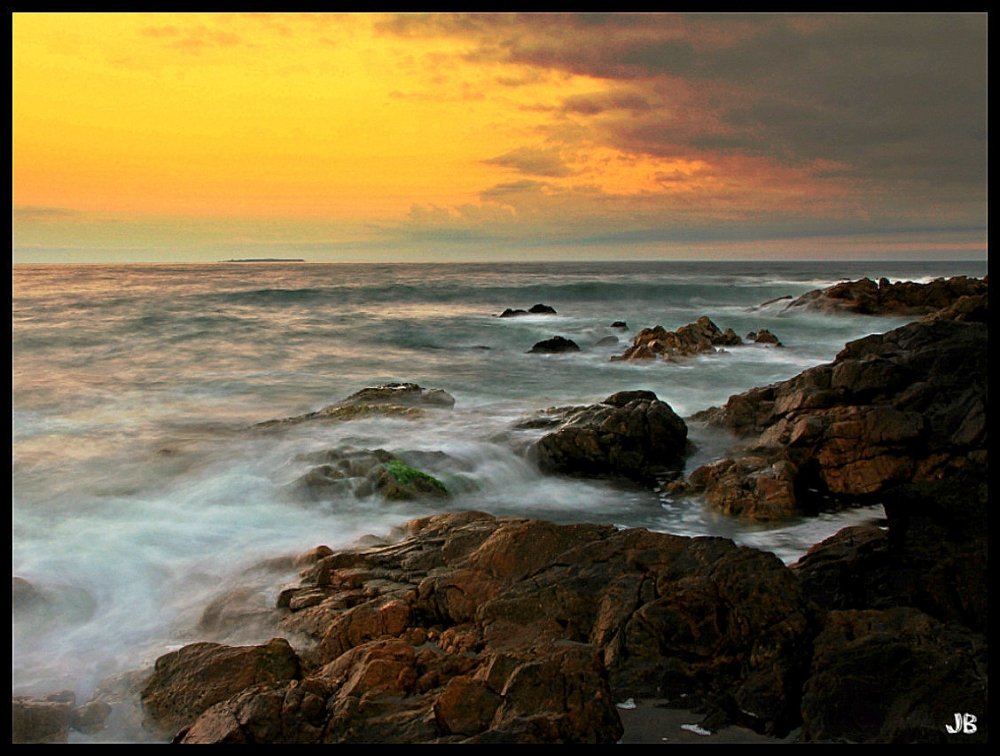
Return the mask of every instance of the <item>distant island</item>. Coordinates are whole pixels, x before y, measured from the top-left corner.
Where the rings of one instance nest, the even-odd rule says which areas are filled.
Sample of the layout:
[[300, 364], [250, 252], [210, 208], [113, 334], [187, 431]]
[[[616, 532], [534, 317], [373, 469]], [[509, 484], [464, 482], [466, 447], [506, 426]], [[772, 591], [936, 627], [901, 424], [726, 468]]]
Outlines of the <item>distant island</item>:
[[241, 263], [264, 262], [305, 262], [305, 260], [301, 258], [248, 258], [246, 259], [230, 259], [223, 262], [230, 263]]

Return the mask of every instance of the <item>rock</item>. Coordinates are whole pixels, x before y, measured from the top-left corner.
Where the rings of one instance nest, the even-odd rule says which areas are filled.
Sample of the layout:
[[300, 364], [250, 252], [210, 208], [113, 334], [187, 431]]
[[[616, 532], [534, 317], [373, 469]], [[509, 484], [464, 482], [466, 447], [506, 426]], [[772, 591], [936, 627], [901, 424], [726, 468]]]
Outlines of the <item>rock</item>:
[[589, 477], [614, 476], [647, 482], [654, 478], [674, 471], [686, 452], [687, 426], [666, 402], [662, 402], [651, 391], [631, 391], [614, 394], [597, 405], [568, 408], [559, 411], [561, 419], [557, 428], [534, 443], [529, 450], [529, 457], [543, 472], [585, 476]]
[[898, 282], [894, 284], [883, 278], [877, 283], [868, 278], [840, 283], [823, 290], [815, 290], [799, 297], [787, 305], [786, 309], [802, 308], [832, 312], [848, 312], [877, 315], [922, 315], [954, 307], [958, 301], [964, 297], [979, 298], [980, 310], [976, 305], [976, 299], [969, 299], [963, 307], [967, 308], [967, 319], [980, 319], [984, 322], [986, 313], [983, 298], [988, 296], [988, 277], [979, 279], [962, 276], [946, 279], [940, 278], [925, 284], [910, 282]]
[[985, 462], [988, 436], [986, 419], [987, 361], [987, 325], [938, 320], [916, 323], [849, 343], [833, 363], [810, 369], [792, 379], [731, 397], [725, 406], [696, 414], [692, 419], [728, 429], [743, 440], [729, 458], [692, 473], [689, 482], [709, 499], [749, 519], [772, 519], [775, 514], [817, 510], [841, 502], [850, 504], [868, 500], [901, 483], [930, 481], [951, 476], [970, 463]]
[[43, 696], [12, 696], [12, 743], [67, 743], [71, 715], [75, 704], [75, 695], [71, 690]]
[[781, 343], [773, 333], [766, 329], [761, 329], [747, 335], [747, 340], [759, 344], [768, 344], [778, 346], [782, 346]]
[[426, 496], [448, 496], [448, 488], [437, 478], [404, 462], [402, 458], [434, 462], [437, 467], [445, 467], [453, 460], [444, 453], [414, 452], [402, 452], [392, 454], [382, 449], [370, 450], [329, 450], [307, 456], [308, 461], [320, 461], [325, 463], [311, 469], [291, 485], [291, 491], [313, 500], [322, 500], [350, 495], [364, 497], [378, 494], [390, 501], [410, 500]]
[[612, 328], [624, 330], [627, 330], [627, 323], [624, 321], [618, 320], [620, 321], [615, 321], [609, 326]]
[[[802, 692], [802, 740], [862, 743], [984, 743], [988, 741], [987, 646], [984, 636], [938, 622], [913, 608], [897, 608], [879, 611], [834, 611], [827, 614], [822, 631], [814, 642], [815, 649], [809, 677]], [[955, 724], [956, 712], [973, 714], [977, 719], [975, 732], [949, 734], [944, 727]]]
[[812, 548], [793, 566], [807, 596], [825, 610], [880, 609], [904, 606], [915, 607], [942, 622], [964, 626], [985, 636], [988, 632], [988, 480], [985, 466], [971, 465], [942, 480], [906, 484], [886, 491], [883, 498], [888, 528], [866, 527], [847, 528]]
[[547, 305], [539, 303], [533, 306], [528, 310], [518, 309], [506, 309], [501, 313], [499, 317], [504, 318], [523, 316], [531, 314], [557, 314], [555, 309]]
[[[448, 491], [444, 484], [432, 476], [411, 467], [395, 458], [383, 464], [380, 464], [368, 474], [367, 479], [373, 488], [389, 501], [410, 500], [424, 496], [447, 497]], [[359, 489], [359, 493], [363, 495], [364, 489]]]
[[260, 646], [234, 647], [204, 642], [192, 644], [158, 658], [153, 673], [141, 694], [142, 703], [152, 722], [162, 729], [175, 731], [190, 725], [200, 715], [214, 705], [252, 686], [268, 689], [299, 676], [299, 659], [285, 639], [276, 638]]
[[317, 411], [294, 417], [263, 422], [254, 427], [268, 427], [293, 424], [314, 420], [343, 421], [373, 416], [401, 417], [410, 419], [423, 417], [425, 409], [451, 409], [455, 403], [454, 397], [440, 389], [426, 389], [414, 383], [391, 383], [378, 386], [365, 388], [346, 398]]
[[[810, 660], [810, 640], [817, 630], [796, 578], [776, 557], [717, 538], [688, 538], [606, 525], [569, 525], [467, 512], [427, 517], [406, 523], [401, 540], [383, 546], [334, 552], [303, 572], [301, 583], [288, 589], [285, 631], [311, 637], [315, 646], [299, 655], [298, 674], [259, 676], [260, 659], [248, 651], [196, 644], [161, 659], [148, 690], [176, 690], [168, 705], [146, 706], [160, 722], [181, 730], [178, 743], [323, 742], [615, 743], [623, 734], [615, 703], [629, 697], [686, 696], [715, 710], [743, 709], [761, 731], [782, 735], [797, 724], [800, 692]], [[178, 685], [167, 684], [166, 668], [189, 679]], [[323, 597], [317, 602], [296, 602], [298, 595]]]
[[556, 336], [549, 339], [538, 342], [528, 351], [531, 353], [563, 353], [580, 351], [579, 346], [571, 340], [560, 336]]
[[620, 344], [619, 339], [615, 336], [606, 336], [597, 341], [595, 345], [597, 347], [608, 347], [612, 346], [616, 347]]
[[543, 304], [537, 304], [529, 308], [529, 313], [534, 314], [557, 314], [555, 309], [550, 306]]
[[614, 360], [651, 359], [658, 357], [669, 360], [709, 352], [715, 352], [719, 346], [733, 346], [743, 344], [742, 339], [730, 329], [723, 332], [707, 317], [703, 316], [694, 323], [681, 327], [675, 332], [668, 332], [661, 326], [643, 329], [636, 335], [632, 345], [621, 355], [610, 358]]

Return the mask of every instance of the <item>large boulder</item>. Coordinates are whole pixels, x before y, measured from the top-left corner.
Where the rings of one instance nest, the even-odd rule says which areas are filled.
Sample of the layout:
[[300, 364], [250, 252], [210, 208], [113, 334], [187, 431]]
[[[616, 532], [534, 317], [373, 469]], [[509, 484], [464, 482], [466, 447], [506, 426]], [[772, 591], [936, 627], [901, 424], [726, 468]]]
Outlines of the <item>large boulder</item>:
[[726, 458], [696, 471], [690, 476], [691, 490], [702, 492], [710, 502], [730, 513], [750, 519], [777, 519], [797, 511], [808, 512], [840, 502], [851, 504], [868, 500], [901, 483], [930, 481], [951, 476], [970, 464], [984, 463], [987, 456], [987, 356], [988, 334], [986, 324], [936, 320], [911, 324], [849, 343], [832, 363], [812, 368], [790, 380], [730, 397], [726, 405], [696, 414], [692, 419], [725, 428], [741, 439], [741, 444]]
[[675, 472], [686, 451], [687, 426], [666, 402], [660, 401], [652, 391], [626, 391], [613, 394], [597, 405], [557, 409], [551, 412], [553, 421], [558, 423], [554, 430], [536, 441], [529, 449], [528, 456], [543, 472], [592, 477], [620, 477], [644, 482]]

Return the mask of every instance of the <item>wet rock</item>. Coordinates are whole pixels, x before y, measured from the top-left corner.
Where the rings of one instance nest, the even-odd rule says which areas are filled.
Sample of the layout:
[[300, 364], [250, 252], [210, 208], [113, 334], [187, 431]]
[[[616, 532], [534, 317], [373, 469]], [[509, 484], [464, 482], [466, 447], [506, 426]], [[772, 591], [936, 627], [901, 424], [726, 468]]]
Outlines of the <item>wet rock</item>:
[[12, 743], [67, 743], [71, 715], [75, 704], [75, 695], [71, 690], [43, 696], [12, 696]]
[[[470, 512], [428, 517], [407, 523], [398, 541], [383, 546], [334, 552], [303, 571], [301, 583], [288, 589], [285, 630], [314, 638], [315, 646], [299, 655], [299, 672], [281, 679], [250, 674], [261, 662], [246, 651], [194, 645], [171, 656], [173, 669], [185, 668], [194, 686], [183, 685], [163, 710], [184, 743], [319, 742], [472, 742], [616, 743], [623, 733], [614, 702], [635, 696], [688, 695], [722, 709], [726, 700], [749, 712], [762, 731], [785, 732], [798, 722], [799, 693], [809, 662], [809, 638], [816, 632], [795, 575], [775, 557], [716, 538], [687, 538], [603, 525], [566, 525]], [[199, 662], [200, 656], [228, 659], [226, 664]], [[322, 596], [319, 601], [295, 602], [299, 595]], [[196, 696], [193, 688], [221, 694]]]
[[378, 386], [365, 388], [346, 398], [317, 411], [294, 417], [267, 421], [254, 427], [269, 427], [289, 425], [309, 421], [345, 421], [374, 416], [398, 417], [412, 419], [423, 417], [425, 409], [449, 409], [454, 406], [455, 398], [441, 389], [426, 389], [414, 383], [391, 383]]
[[624, 330], [627, 330], [627, 322], [618, 320], [620, 321], [615, 321], [609, 326], [612, 328]]
[[370, 450], [329, 450], [308, 456], [308, 460], [325, 462], [309, 470], [292, 485], [291, 490], [314, 500], [348, 496], [364, 497], [378, 494], [390, 501], [410, 500], [427, 496], [443, 497], [449, 494], [448, 487], [437, 478], [409, 464], [405, 460], [425, 463], [441, 469], [457, 466], [449, 456], [440, 452], [403, 452], [392, 454], [382, 449]]
[[966, 308], [965, 320], [979, 319], [984, 323], [986, 312], [982, 297], [988, 297], [988, 277], [979, 279], [962, 276], [946, 279], [940, 278], [925, 284], [910, 282], [892, 283], [883, 277], [877, 283], [868, 278], [842, 282], [823, 290], [815, 290], [799, 297], [787, 305], [786, 309], [801, 308], [831, 312], [851, 312], [859, 314], [886, 315], [922, 315], [953, 307], [962, 297], [972, 297], [961, 307]]
[[559, 423], [555, 430], [533, 443], [529, 450], [529, 458], [544, 472], [594, 477], [615, 476], [646, 482], [675, 470], [686, 451], [687, 426], [666, 402], [661, 401], [651, 391], [630, 391], [616, 393], [597, 405], [567, 408], [558, 411]]
[[683, 326], [676, 331], [667, 331], [661, 326], [643, 329], [636, 335], [632, 345], [622, 355], [613, 357], [612, 360], [653, 359], [657, 357], [668, 360], [716, 351], [718, 347], [742, 345], [742, 339], [729, 328], [724, 331], [720, 330], [708, 317], [703, 316], [694, 323]]
[[509, 308], [504, 310], [499, 317], [504, 318], [523, 316], [534, 314], [557, 314], [555, 309], [547, 305], [539, 303], [526, 310], [520, 309], [513, 309]]
[[[938, 622], [915, 608], [896, 608], [887, 610], [830, 611], [816, 640], [810, 674], [802, 693], [802, 741], [826, 741], [862, 743], [984, 743], [988, 741], [987, 650], [985, 637]], [[977, 720], [974, 732], [947, 733], [945, 725], [955, 725], [955, 712], [975, 714]]]
[[579, 346], [573, 341], [561, 336], [556, 336], [549, 339], [538, 342], [528, 351], [531, 353], [563, 353], [580, 351]]
[[692, 474], [688, 482], [710, 499], [748, 518], [770, 519], [775, 511], [809, 511], [839, 502], [860, 503], [902, 483], [930, 481], [951, 476], [967, 465], [985, 462], [988, 436], [986, 419], [987, 363], [987, 325], [941, 320], [915, 323], [849, 343], [833, 363], [812, 368], [790, 380], [730, 397], [725, 406], [696, 414], [692, 419], [728, 429], [743, 440], [730, 456]]
[[175, 731], [188, 726], [200, 715], [214, 705], [250, 687], [259, 686], [265, 690], [299, 676], [299, 659], [284, 638], [276, 638], [260, 646], [232, 647], [206, 642], [192, 644], [158, 658], [153, 673], [141, 694], [142, 703], [152, 722], [161, 729]]
[[760, 329], [760, 330], [752, 332], [747, 335], [746, 340], [759, 344], [765, 344], [777, 346], [783, 346], [774, 334], [767, 329]]

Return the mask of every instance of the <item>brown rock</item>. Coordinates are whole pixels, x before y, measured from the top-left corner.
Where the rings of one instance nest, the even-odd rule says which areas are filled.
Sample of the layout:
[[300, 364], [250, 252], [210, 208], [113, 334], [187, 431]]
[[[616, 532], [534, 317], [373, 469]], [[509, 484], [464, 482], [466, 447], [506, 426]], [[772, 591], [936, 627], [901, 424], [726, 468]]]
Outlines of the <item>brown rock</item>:
[[153, 674], [141, 695], [144, 708], [153, 723], [161, 729], [175, 731], [192, 723], [205, 710], [247, 688], [256, 685], [273, 685], [296, 678], [299, 673], [298, 657], [284, 638], [276, 638], [260, 646], [230, 647], [212, 643], [195, 643], [161, 657], [157, 660]]
[[721, 460], [691, 474], [690, 482], [720, 508], [745, 517], [771, 516], [778, 511], [764, 504], [777, 498], [788, 513], [826, 506], [834, 499], [849, 502], [872, 496], [902, 483], [934, 480], [954, 474], [971, 460], [985, 459], [988, 428], [986, 423], [987, 335], [986, 325], [940, 320], [914, 324], [849, 343], [833, 363], [810, 369], [791, 380], [731, 397], [725, 406], [696, 414], [693, 419], [726, 428], [745, 440], [728, 460]]
[[668, 332], [661, 326], [642, 329], [636, 336], [631, 347], [622, 355], [610, 358], [614, 360], [649, 359], [660, 357], [667, 360], [715, 351], [717, 346], [735, 346], [743, 343], [742, 339], [728, 327], [723, 333], [708, 317], [702, 316], [694, 323], [683, 326], [675, 332]]

